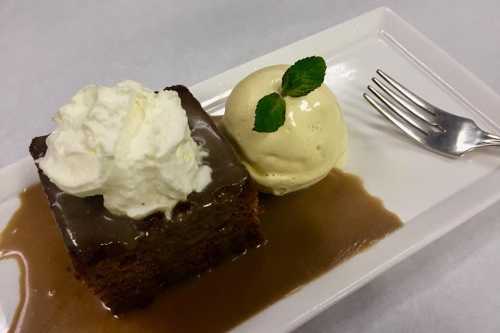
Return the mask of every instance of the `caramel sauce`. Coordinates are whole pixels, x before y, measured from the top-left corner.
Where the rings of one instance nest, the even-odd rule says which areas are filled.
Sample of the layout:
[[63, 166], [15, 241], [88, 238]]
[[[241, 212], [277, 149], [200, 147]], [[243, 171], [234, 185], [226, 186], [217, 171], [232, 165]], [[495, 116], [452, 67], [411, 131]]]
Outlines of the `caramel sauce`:
[[236, 260], [226, 262], [213, 270], [161, 293], [152, 305], [144, 309], [130, 312], [115, 319], [72, 273], [70, 261], [63, 244], [59, 230], [53, 220], [42, 188], [38, 185], [31, 187], [21, 194], [21, 206], [0, 236], [0, 259], [12, 257], [17, 258], [21, 268], [21, 302], [9, 332], [221, 332], [229, 329], [353, 255], [369, 246], [401, 226], [398, 217], [384, 208], [381, 201], [369, 195], [358, 178], [335, 170], [326, 179], [312, 187], [283, 197], [263, 195], [261, 199], [264, 212], [261, 220], [267, 243], [259, 248], [251, 250]]

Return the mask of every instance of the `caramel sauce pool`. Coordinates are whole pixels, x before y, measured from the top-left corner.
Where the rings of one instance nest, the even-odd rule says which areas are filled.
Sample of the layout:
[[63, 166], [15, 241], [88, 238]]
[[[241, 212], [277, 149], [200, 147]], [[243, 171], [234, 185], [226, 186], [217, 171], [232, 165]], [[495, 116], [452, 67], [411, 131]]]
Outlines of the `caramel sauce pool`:
[[283, 197], [262, 196], [261, 200], [264, 211], [261, 221], [267, 243], [259, 248], [251, 250], [236, 260], [226, 262], [213, 270], [163, 292], [149, 308], [128, 313], [115, 319], [72, 273], [70, 260], [64, 249], [62, 238], [52, 217], [42, 189], [38, 184], [26, 190], [21, 196], [22, 204], [6, 228], [0, 235], [0, 252], [3, 258], [16, 257], [21, 267], [21, 303], [9, 332], [220, 332], [230, 329], [277, 300], [398, 228], [401, 224], [397, 216], [385, 209], [380, 201], [367, 193], [358, 178], [335, 170], [324, 180], [312, 187]]

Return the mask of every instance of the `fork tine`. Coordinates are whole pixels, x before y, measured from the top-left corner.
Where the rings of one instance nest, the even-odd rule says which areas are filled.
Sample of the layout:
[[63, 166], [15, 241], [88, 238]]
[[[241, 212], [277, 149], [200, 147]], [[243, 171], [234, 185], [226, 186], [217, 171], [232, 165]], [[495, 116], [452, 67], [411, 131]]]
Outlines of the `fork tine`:
[[391, 110], [391, 111], [404, 120], [416, 129], [423, 133], [424, 135], [428, 134], [413, 117], [398, 109], [389, 99], [385, 97], [372, 87], [368, 86], [368, 90], [372, 93], [381, 101], [385, 104], [385, 106]]
[[413, 139], [421, 143], [424, 143], [424, 134], [419, 130], [415, 128], [411, 125], [402, 120], [401, 118], [393, 114], [392, 112], [385, 110], [385, 108], [376, 101], [368, 94], [364, 93], [363, 96], [367, 102], [371, 105], [380, 113], [392, 123]]
[[409, 112], [428, 124], [434, 126], [439, 126], [430, 114], [429, 116], [428, 112], [424, 112], [419, 108], [416, 107], [400, 96], [394, 92], [382, 82], [376, 78], [372, 78], [372, 81], [383, 91], [392, 98], [405, 109]]
[[404, 96], [426, 111], [434, 115], [436, 114], [436, 107], [417, 95], [406, 88], [394, 79], [380, 69], [377, 69], [377, 74], [378, 74], [395, 89]]

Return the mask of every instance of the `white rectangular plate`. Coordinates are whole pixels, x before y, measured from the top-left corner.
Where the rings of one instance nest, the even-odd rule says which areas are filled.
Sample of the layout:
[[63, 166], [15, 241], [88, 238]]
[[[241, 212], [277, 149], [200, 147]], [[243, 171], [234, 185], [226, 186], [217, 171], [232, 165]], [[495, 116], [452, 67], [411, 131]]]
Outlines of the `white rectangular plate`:
[[[472, 118], [486, 130], [500, 132], [500, 114], [493, 111], [500, 110], [500, 97], [425, 37], [389, 9], [381, 8], [295, 43], [195, 85], [192, 90], [209, 112], [220, 114], [224, 112], [224, 102], [232, 87], [247, 74], [266, 65], [291, 62], [302, 57], [315, 54], [324, 56], [328, 64], [326, 82], [338, 97], [349, 128], [350, 139], [348, 171], [361, 176], [369, 192], [381, 198], [389, 209], [397, 213], [405, 223], [404, 227], [370, 248], [277, 302], [235, 328], [234, 332], [281, 332], [290, 331], [395, 264], [466, 221], [470, 217], [500, 199], [500, 155], [491, 150], [471, 154], [459, 160], [450, 160], [428, 152], [411, 142], [384, 120], [365, 103], [361, 96], [377, 68], [381, 68], [402, 81], [409, 87], [440, 107]], [[17, 194], [37, 179], [32, 163], [28, 158], [0, 171], [0, 227], [5, 225], [18, 204]], [[4, 331], [17, 305], [17, 269], [14, 263], [4, 262], [0, 264], [0, 331]]]

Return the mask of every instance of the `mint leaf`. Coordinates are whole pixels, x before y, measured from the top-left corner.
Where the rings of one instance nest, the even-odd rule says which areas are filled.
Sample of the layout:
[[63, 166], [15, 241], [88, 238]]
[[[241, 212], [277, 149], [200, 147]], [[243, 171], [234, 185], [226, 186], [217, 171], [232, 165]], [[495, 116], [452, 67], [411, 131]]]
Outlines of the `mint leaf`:
[[282, 96], [287, 96], [298, 97], [307, 95], [307, 94], [320, 86], [324, 80], [326, 69], [326, 64], [324, 58], [317, 56], [311, 56], [297, 61], [296, 63], [287, 69], [282, 79]]
[[254, 131], [267, 133], [274, 132], [285, 123], [285, 115], [286, 105], [284, 99], [277, 93], [272, 93], [263, 97], [258, 101], [255, 114]]

